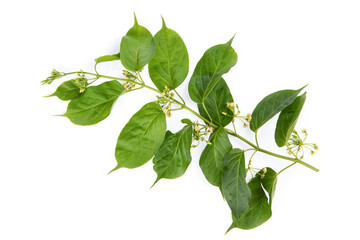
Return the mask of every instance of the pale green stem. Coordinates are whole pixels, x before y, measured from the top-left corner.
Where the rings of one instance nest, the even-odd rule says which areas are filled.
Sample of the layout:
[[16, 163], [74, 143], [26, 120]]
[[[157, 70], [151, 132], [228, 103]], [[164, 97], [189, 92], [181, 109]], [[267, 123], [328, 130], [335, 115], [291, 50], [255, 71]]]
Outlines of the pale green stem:
[[297, 163], [295, 162], [291, 164], [284, 168], [280, 171], [279, 171], [277, 175], [281, 174], [280, 173], [293, 166]]
[[255, 131], [255, 139], [257, 147], [259, 147], [258, 138], [258, 137], [257, 133], [259, 132]]

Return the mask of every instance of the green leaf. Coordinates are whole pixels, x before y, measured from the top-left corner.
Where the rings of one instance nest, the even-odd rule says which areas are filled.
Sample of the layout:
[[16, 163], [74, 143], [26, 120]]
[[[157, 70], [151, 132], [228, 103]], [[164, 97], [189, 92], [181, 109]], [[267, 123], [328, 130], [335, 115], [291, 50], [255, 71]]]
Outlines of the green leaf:
[[136, 113], [132, 117], [122, 130], [118, 138], [115, 152], [115, 156], [117, 161], [117, 165], [111, 172], [123, 167], [128, 168], [135, 168], [144, 164], [150, 160], [158, 150], [164, 139], [166, 131], [166, 118], [160, 106], [157, 102], [150, 102], [145, 105]]
[[[199, 113], [204, 117], [210, 121], [212, 120], [213, 123], [218, 126], [226, 126], [232, 121], [234, 113], [227, 107], [227, 103], [233, 102], [233, 98], [231, 94], [230, 90], [223, 78], [221, 78], [218, 83], [213, 90], [204, 101], [204, 105], [207, 110], [206, 112], [202, 104], [198, 104]], [[222, 114], [225, 111], [226, 115]], [[209, 113], [211, 120], [207, 113]]]
[[73, 79], [64, 82], [60, 85], [59, 86], [54, 93], [48, 96], [48, 97], [55, 96], [64, 101], [70, 100], [75, 98], [80, 95], [80, 87], [78, 83], [77, 84], [77, 79]]
[[301, 111], [306, 99], [306, 91], [303, 95], [296, 97], [294, 101], [288, 106], [282, 110], [279, 116], [276, 127], [275, 134], [275, 138], [276, 144], [280, 147], [284, 146], [289, 140], [294, 129]]
[[72, 99], [68, 105], [66, 113], [62, 116], [66, 116], [69, 120], [75, 124], [80, 125], [92, 125], [97, 123], [103, 120], [110, 114], [112, 107], [117, 99], [121, 94], [125, 92], [124, 86], [117, 81], [116, 80], [105, 82], [99, 85], [95, 86], [88, 87], [84, 93], [82, 93], [79, 97]]
[[213, 185], [220, 187], [221, 183], [222, 172], [224, 167], [224, 156], [233, 148], [229, 140], [227, 133], [221, 125], [217, 130], [210, 135], [209, 142], [211, 143], [206, 146], [201, 155], [199, 163], [203, 173], [208, 181]]
[[190, 80], [188, 89], [190, 97], [194, 102], [202, 104], [220, 80], [223, 74], [227, 73], [237, 62], [237, 54], [231, 45], [233, 38], [226, 42], [228, 43], [216, 45], [207, 50], [197, 64], [193, 74]]
[[153, 160], [154, 166], [154, 170], [157, 174], [157, 178], [154, 184], [162, 178], [173, 179], [177, 178], [183, 175], [188, 167], [191, 161], [190, 148], [191, 150], [192, 138], [193, 130], [191, 120], [189, 125], [188, 124], [179, 131], [174, 134], [169, 131], [167, 131], [164, 141], [160, 147]]
[[154, 54], [155, 48], [154, 41], [152, 36], [150, 32], [144, 27], [139, 25], [136, 18], [135, 13], [134, 16], [135, 21], [134, 25], [127, 33], [122, 39], [120, 46], [120, 59], [124, 67], [129, 70], [135, 72], [140, 70], [150, 61]]
[[275, 92], [267, 96], [258, 103], [252, 114], [252, 119], [250, 123], [250, 129], [255, 132], [268, 121], [278, 113], [293, 102], [296, 97], [306, 86], [298, 90], [283, 90]]
[[262, 178], [260, 177], [263, 188], [268, 192], [269, 196], [269, 202], [270, 206], [271, 206], [275, 191], [277, 182], [277, 174], [273, 169], [269, 168], [265, 168], [266, 173], [264, 173], [264, 169], [263, 169], [258, 173], [264, 174], [264, 178]]
[[249, 206], [248, 202], [251, 196], [250, 190], [246, 182], [245, 160], [244, 151], [237, 149], [232, 149], [225, 155], [224, 160], [224, 167], [222, 176], [221, 189], [224, 196], [233, 214], [236, 219], [242, 214], [248, 210]]
[[187, 50], [185, 44], [182, 39], [174, 30], [167, 28], [165, 24], [164, 19], [162, 19], [163, 25], [160, 31], [156, 33], [154, 37], [155, 47], [155, 53], [153, 57], [149, 63], [149, 74], [151, 79], [155, 85], [160, 91], [164, 91], [166, 85], [170, 90], [177, 88], [185, 79], [188, 73], [189, 65], [189, 58]]
[[119, 60], [120, 60], [120, 53], [116, 53], [118, 54], [108, 55], [106, 55], [99, 57], [95, 59], [96, 64], [104, 62]]
[[[256, 176], [248, 183], [248, 187], [250, 188], [251, 192], [251, 197], [249, 201], [249, 208], [246, 213], [242, 214], [237, 218], [233, 213], [233, 222], [228, 231], [236, 227], [242, 229], [251, 229], [256, 227], [264, 223], [270, 218], [272, 214], [271, 205], [274, 194], [275, 189], [277, 180], [277, 173], [273, 169], [269, 168], [265, 168], [258, 172]], [[264, 188], [269, 195], [269, 199], [267, 196], [264, 190]]]

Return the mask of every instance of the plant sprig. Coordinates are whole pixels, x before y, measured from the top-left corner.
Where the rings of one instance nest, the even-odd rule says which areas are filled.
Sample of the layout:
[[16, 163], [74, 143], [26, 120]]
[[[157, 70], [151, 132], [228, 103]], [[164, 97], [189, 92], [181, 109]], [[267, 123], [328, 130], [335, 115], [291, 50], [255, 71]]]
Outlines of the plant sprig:
[[[305, 150], [310, 150], [313, 155], [318, 149], [318, 145], [306, 142], [308, 134], [306, 130], [301, 131], [306, 136], [302, 137], [294, 128], [306, 98], [306, 93], [299, 95], [306, 86], [296, 90], [281, 90], [268, 95], [260, 101], [252, 113], [242, 114], [238, 105], [234, 101], [229, 88], [223, 76], [235, 66], [238, 57], [231, 45], [233, 38], [223, 44], [215, 45], [207, 50], [197, 64], [190, 79], [188, 87], [190, 98], [197, 103], [198, 109], [191, 109], [176, 89], [185, 81], [189, 70], [189, 58], [186, 46], [181, 37], [173, 30], [168, 28], [162, 18], [162, 27], [154, 36], [144, 27], [139, 24], [135, 15], [133, 26], [121, 40], [119, 53], [95, 58], [94, 72], [77, 71], [65, 73], [53, 70], [50, 76], [41, 83], [49, 84], [60, 78], [75, 75], [75, 77], [62, 83], [51, 96], [56, 96], [63, 101], [70, 101], [64, 116], [76, 125], [93, 125], [103, 120], [109, 115], [114, 104], [121, 95], [142, 89], [147, 89], [155, 92], [156, 100], [146, 104], [132, 116], [119, 135], [115, 150], [117, 165], [110, 172], [123, 168], [136, 168], [153, 159], [154, 169], [157, 175], [154, 185], [162, 178], [173, 179], [182, 176], [186, 171], [192, 159], [189, 149], [197, 147], [202, 140], [207, 143], [201, 154], [199, 165], [209, 183], [219, 188], [232, 212], [232, 223], [228, 231], [234, 228], [249, 229], [257, 227], [269, 219], [272, 215], [271, 206], [278, 174], [297, 163], [318, 172], [317, 168], [303, 161]], [[265, 123], [279, 114], [275, 132], [275, 142], [280, 147], [286, 147], [290, 157], [269, 151], [259, 146], [258, 132]], [[261, 169], [252, 168], [251, 164], [256, 158], [258, 151], [279, 159], [291, 161], [290, 165], [278, 172], [266, 166]], [[166, 128], [167, 119], [181, 110], [187, 110], [197, 118], [192, 120], [182, 119], [183, 126], [180, 131], [173, 133]], [[96, 65], [109, 61], [120, 61], [124, 67], [122, 78], [99, 74]], [[255, 143], [241, 136], [235, 128], [239, 121], [243, 127], [249, 127], [254, 133]], [[233, 148], [231, 141], [233, 136], [250, 146], [246, 149]], [[149, 86], [140, 73], [147, 64], [150, 78], [156, 87]], [[245, 151], [252, 151], [250, 159], [246, 162]], [[93, 85], [99, 79], [110, 80], [97, 85]], [[231, 123], [233, 130], [225, 128]], [[246, 180], [249, 173], [252, 180]]]

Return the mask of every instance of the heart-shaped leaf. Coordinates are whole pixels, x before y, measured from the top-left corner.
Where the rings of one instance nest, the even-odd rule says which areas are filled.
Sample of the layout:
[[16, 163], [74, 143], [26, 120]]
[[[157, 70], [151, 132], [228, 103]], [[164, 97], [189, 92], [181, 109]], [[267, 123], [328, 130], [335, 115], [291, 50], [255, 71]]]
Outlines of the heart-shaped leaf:
[[[277, 180], [277, 173], [273, 169], [269, 168], [264, 168], [256, 174], [256, 176], [247, 184], [251, 191], [251, 197], [249, 201], [249, 209], [238, 217], [235, 216], [235, 214], [232, 214], [233, 222], [227, 232], [234, 228], [247, 229], [251, 229], [256, 227], [264, 223], [270, 218], [272, 214], [271, 205], [274, 194], [275, 189]], [[269, 199], [266, 194], [265, 191], [269, 194]]]
[[150, 102], [142, 107], [138, 112], [134, 114], [122, 130], [118, 138], [115, 152], [115, 156], [117, 161], [117, 165], [111, 172], [123, 167], [126, 168], [135, 168], [144, 164], [150, 160], [158, 150], [164, 139], [166, 131], [166, 118], [160, 106], [157, 102]]
[[255, 132], [268, 121], [278, 113], [293, 102], [296, 97], [306, 86], [298, 90], [283, 90], [275, 92], [267, 96], [258, 103], [252, 114], [252, 119], [250, 123], [250, 129]]
[[[227, 103], [233, 102], [233, 98], [231, 94], [230, 90], [223, 78], [221, 78], [213, 90], [204, 101], [204, 105], [202, 104], [198, 104], [199, 113], [204, 117], [218, 126], [226, 126], [232, 121], [234, 113], [227, 107]], [[205, 111], [204, 107], [205, 106], [207, 112]], [[222, 114], [225, 113], [226, 115]]]
[[110, 114], [112, 107], [117, 99], [121, 94], [125, 92], [125, 88], [118, 81], [112, 80], [114, 81], [108, 81], [96, 86], [92, 86], [87, 88], [80, 96], [71, 100], [68, 105], [66, 113], [62, 116], [66, 116], [69, 120], [75, 124], [80, 125], [90, 125], [95, 124], [103, 120]]
[[170, 90], [177, 88], [185, 79], [188, 73], [189, 65], [189, 58], [187, 50], [185, 44], [180, 36], [173, 30], [166, 27], [164, 19], [162, 19], [163, 25], [160, 31], [156, 33], [154, 37], [155, 47], [155, 53], [153, 57], [149, 63], [149, 74], [151, 79], [155, 85], [160, 91], [164, 91], [166, 85]]
[[173, 179], [180, 177], [184, 174], [191, 161], [191, 157], [190, 152], [192, 141], [192, 136], [193, 130], [191, 120], [189, 124], [188, 124], [179, 131], [174, 134], [169, 131], [167, 131], [164, 141], [160, 147], [153, 160], [154, 166], [154, 170], [157, 174], [157, 178], [154, 184], [162, 178]]
[[208, 181], [213, 185], [220, 187], [223, 168], [224, 166], [224, 158], [226, 154], [233, 148], [229, 140], [227, 133], [221, 125], [220, 127], [213, 132], [210, 136], [209, 141], [211, 143], [206, 146], [201, 155], [199, 163], [203, 173]]
[[224, 167], [222, 175], [221, 190], [235, 218], [238, 219], [240, 215], [244, 213], [248, 210], [249, 206], [248, 202], [251, 196], [251, 192], [246, 182], [245, 177], [246, 179], [245, 160], [244, 151], [237, 149], [232, 149], [225, 155], [224, 160]]
[[134, 18], [135, 22], [134, 25], [121, 40], [120, 49], [120, 59], [123, 66], [127, 69], [134, 72], [140, 70], [150, 61], [153, 56], [155, 51], [155, 47], [153, 38], [150, 32], [144, 27], [139, 25], [134, 13]]
[[297, 122], [298, 118], [306, 99], [306, 91], [303, 95], [296, 97], [294, 101], [288, 106], [282, 110], [279, 116], [276, 127], [275, 134], [275, 138], [276, 144], [280, 147], [284, 146], [289, 140]]
[[213, 90], [216, 85], [220, 80], [222, 75], [226, 73], [236, 64], [237, 60], [237, 54], [231, 45], [233, 38], [226, 42], [228, 43], [216, 45], [207, 50], [197, 64], [193, 74], [190, 80], [188, 90], [191, 98], [195, 103], [203, 104], [205, 100], [208, 96]]

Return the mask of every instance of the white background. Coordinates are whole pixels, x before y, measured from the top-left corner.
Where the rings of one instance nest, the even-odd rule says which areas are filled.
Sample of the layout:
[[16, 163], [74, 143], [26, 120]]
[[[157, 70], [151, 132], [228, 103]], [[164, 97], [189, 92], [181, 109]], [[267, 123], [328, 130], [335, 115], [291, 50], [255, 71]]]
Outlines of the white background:
[[[356, 239], [359, 225], [359, 144], [360, 8], [359, 1], [338, 0], [264, 1], [71, 1], [3, 1], [0, 7], [0, 66], [1, 70], [0, 107], [0, 239], [9, 240], [38, 239], [88, 239], [208, 239], [325, 239], [330, 237]], [[197, 61], [206, 49], [216, 44], [225, 43], [236, 33], [233, 45], [239, 56], [238, 64], [225, 76], [234, 97], [244, 114], [251, 111], [266, 94], [283, 89], [296, 89], [310, 83], [306, 89], [308, 98], [298, 123], [298, 129], [307, 128], [310, 141], [318, 143], [321, 150], [314, 156], [306, 156], [305, 160], [319, 168], [320, 172], [316, 173], [300, 165], [287, 170], [279, 176], [273, 207], [273, 217], [260, 227], [249, 231], [235, 229], [224, 235], [231, 222], [230, 211], [217, 189], [206, 182], [198, 165], [201, 148], [192, 149], [193, 160], [184, 176], [175, 180], [162, 180], [150, 190], [156, 175], [153, 171], [151, 162], [135, 170], [121, 169], [107, 176], [115, 164], [114, 149], [119, 132], [131, 116], [144, 104], [155, 99], [154, 93], [144, 90], [121, 96], [108, 119], [96, 125], [87, 127], [73, 125], [65, 118], [51, 116], [64, 113], [67, 104], [55, 98], [42, 98], [54, 91], [59, 81], [50, 86], [40, 85], [54, 67], [60, 71], [92, 70], [93, 59], [101, 55], [118, 53], [121, 38], [133, 24], [134, 10], [140, 24], [146, 27], [154, 34], [161, 28], [161, 14], [165, 19], [168, 27], [176, 30], [184, 39], [190, 55], [190, 70], [188, 78], [178, 89], [190, 107], [196, 107], [190, 100], [186, 91], [188, 81]], [[284, 150], [276, 148], [273, 138], [275, 118], [261, 130], [259, 138], [263, 147], [285, 154]], [[253, 161], [255, 166], [269, 166], [278, 170], [290, 163], [260, 154]], [[119, 76], [122, 68], [118, 62], [102, 64], [98, 70], [105, 74]], [[169, 128], [174, 132], [180, 128], [179, 120], [184, 117], [196, 118], [183, 111], [168, 121]], [[250, 130], [239, 127], [240, 134], [252, 139]], [[232, 144], [242, 148], [247, 146], [236, 140]], [[148, 84], [152, 84], [145, 71], [144, 76]]]

